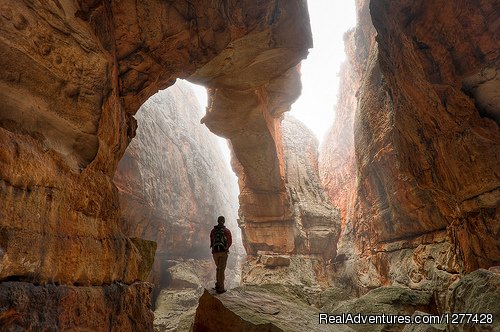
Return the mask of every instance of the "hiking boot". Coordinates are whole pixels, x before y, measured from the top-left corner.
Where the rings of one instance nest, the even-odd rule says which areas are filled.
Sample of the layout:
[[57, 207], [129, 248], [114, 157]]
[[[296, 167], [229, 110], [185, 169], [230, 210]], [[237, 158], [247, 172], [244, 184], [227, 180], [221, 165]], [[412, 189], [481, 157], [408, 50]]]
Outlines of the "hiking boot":
[[216, 291], [219, 295], [220, 294], [224, 293], [228, 290], [224, 289], [216, 289]]

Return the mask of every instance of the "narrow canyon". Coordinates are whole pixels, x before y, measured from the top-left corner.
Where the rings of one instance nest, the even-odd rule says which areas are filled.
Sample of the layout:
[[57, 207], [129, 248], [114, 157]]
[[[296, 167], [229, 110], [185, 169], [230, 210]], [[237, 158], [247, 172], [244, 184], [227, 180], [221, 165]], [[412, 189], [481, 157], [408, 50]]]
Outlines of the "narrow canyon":
[[[301, 65], [313, 44], [307, 0], [233, 1], [133, 0], [0, 0], [0, 331], [500, 331], [500, 0], [356, 0], [357, 25], [344, 34], [346, 60], [341, 67], [334, 122], [321, 146], [312, 132], [288, 111], [301, 93]], [[209, 234], [219, 215], [224, 215], [234, 238], [226, 271], [226, 293], [214, 293], [215, 267], [209, 247]], [[439, 321], [417, 326], [407, 321], [355, 324], [351, 321], [328, 321], [346, 314], [397, 317], [442, 317]], [[185, 80], [207, 88], [207, 108], [202, 110], [190, 85]], [[228, 165], [216, 135], [225, 139], [231, 155]], [[469, 319], [453, 319], [458, 313], [469, 313]]]

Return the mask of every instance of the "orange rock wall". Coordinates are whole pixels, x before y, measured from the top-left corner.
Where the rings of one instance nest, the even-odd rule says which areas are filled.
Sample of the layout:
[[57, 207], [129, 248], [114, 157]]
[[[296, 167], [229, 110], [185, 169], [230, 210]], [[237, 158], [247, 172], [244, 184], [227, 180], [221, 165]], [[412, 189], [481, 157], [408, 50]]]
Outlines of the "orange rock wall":
[[[301, 1], [224, 1], [123, 1], [57, 0], [49, 2], [3, 0], [0, 4], [0, 88], [0, 280], [96, 286], [118, 282], [130, 283], [146, 278], [155, 246], [151, 243], [125, 237], [118, 224], [119, 210], [118, 194], [112, 179], [118, 163], [135, 132], [136, 124], [133, 115], [144, 101], [158, 90], [172, 84], [177, 77], [188, 77], [219, 91], [254, 90], [278, 111], [288, 107], [290, 99], [274, 97], [288, 80], [283, 74], [306, 56], [311, 39], [306, 5]], [[271, 176], [273, 189], [283, 187], [279, 162], [280, 144], [272, 143], [277, 136], [272, 113], [264, 120], [259, 110], [253, 127], [268, 148], [257, 158]], [[254, 139], [250, 131], [236, 137], [233, 146], [243, 146]], [[224, 122], [230, 125], [239, 114], [227, 108]], [[236, 96], [226, 92], [226, 99], [245, 103]], [[256, 113], [250, 103], [242, 114]], [[236, 148], [234, 153], [244, 155], [246, 150]]]
[[322, 147], [320, 167], [323, 181], [334, 203], [341, 207], [344, 218], [336, 272], [352, 279], [357, 286], [368, 287], [397, 282], [420, 288], [427, 282], [431, 284], [450, 283], [458, 274], [498, 264], [500, 260], [499, 234], [500, 132], [494, 119], [486, 117], [478, 102], [481, 96], [465, 89], [463, 85], [498, 62], [500, 55], [498, 41], [498, 17], [490, 1], [461, 1], [457, 3], [442, 1], [425, 2], [372, 0], [358, 2], [358, 26], [346, 36], [349, 61], [344, 67], [338, 114], [328, 140]]

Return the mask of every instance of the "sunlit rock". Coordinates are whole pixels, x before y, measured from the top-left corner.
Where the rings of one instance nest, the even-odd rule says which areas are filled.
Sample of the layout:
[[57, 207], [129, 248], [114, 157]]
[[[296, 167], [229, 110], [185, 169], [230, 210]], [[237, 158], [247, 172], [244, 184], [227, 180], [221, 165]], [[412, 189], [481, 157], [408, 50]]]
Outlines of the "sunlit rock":
[[[245, 77], [245, 83], [260, 89], [266, 84], [274, 94], [274, 82], [306, 56], [311, 40], [306, 4], [302, 1], [272, 2], [226, 2], [216, 5], [207, 2], [171, 1], [57, 1], [31, 2], [7, 1], [1, 4], [0, 143], [0, 280], [22, 280], [39, 284], [53, 283], [97, 286], [119, 282], [131, 284], [144, 276], [144, 263], [150, 264], [150, 259], [122, 232], [118, 194], [112, 180], [117, 166], [138, 127], [133, 115], [150, 96], [173, 83], [177, 77], [187, 78], [198, 72], [197, 80], [213, 86], [241, 87], [239, 78]], [[267, 165], [275, 157], [276, 153], [264, 156]], [[265, 123], [260, 123], [260, 130], [267, 131]]]
[[[358, 1], [358, 26], [345, 36], [348, 59], [341, 72], [342, 81], [335, 123], [321, 149], [320, 166], [322, 180], [333, 203], [341, 209], [343, 218], [334, 278], [353, 288], [366, 290], [383, 285], [402, 284], [417, 289], [436, 290], [439, 294], [436, 301], [441, 309], [446, 308], [447, 287], [463, 275], [478, 268], [498, 265], [500, 254], [498, 243], [499, 215], [500, 132], [493, 118], [497, 95], [489, 92], [496, 83], [490, 76], [499, 56], [494, 27], [494, 6], [488, 1], [467, 2], [457, 6], [441, 1], [423, 4], [382, 1]], [[479, 34], [478, 26], [486, 27]], [[493, 107], [482, 107], [489, 102]]]

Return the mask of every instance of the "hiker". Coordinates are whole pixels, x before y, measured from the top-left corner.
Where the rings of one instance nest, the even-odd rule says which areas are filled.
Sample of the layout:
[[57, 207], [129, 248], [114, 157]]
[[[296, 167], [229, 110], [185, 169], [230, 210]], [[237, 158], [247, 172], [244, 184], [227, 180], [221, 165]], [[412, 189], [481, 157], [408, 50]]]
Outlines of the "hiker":
[[229, 250], [232, 243], [232, 236], [230, 230], [224, 226], [225, 220], [224, 216], [219, 216], [217, 220], [218, 224], [212, 230], [210, 234], [210, 246], [212, 249], [213, 258], [216, 265], [216, 279], [215, 290], [219, 293], [223, 293], [226, 291], [224, 287], [224, 276]]

